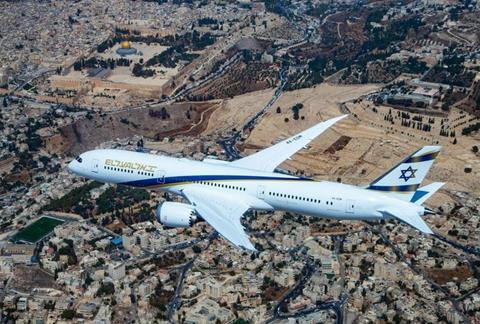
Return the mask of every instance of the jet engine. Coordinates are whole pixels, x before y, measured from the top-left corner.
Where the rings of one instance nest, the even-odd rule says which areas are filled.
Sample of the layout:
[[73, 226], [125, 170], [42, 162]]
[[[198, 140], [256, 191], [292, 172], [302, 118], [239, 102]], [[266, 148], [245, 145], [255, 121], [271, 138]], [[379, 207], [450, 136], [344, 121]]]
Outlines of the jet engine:
[[194, 208], [190, 205], [182, 203], [172, 202], [163, 202], [157, 206], [155, 214], [158, 221], [165, 226], [170, 227], [182, 227], [184, 228], [192, 226], [197, 220], [197, 217]]

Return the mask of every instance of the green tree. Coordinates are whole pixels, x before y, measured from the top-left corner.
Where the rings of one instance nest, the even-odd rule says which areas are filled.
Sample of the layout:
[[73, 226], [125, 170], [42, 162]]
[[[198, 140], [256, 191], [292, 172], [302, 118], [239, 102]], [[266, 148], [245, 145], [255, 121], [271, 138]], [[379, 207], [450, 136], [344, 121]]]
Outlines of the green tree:
[[102, 283], [101, 287], [98, 290], [96, 294], [97, 296], [112, 295], [115, 291], [115, 289], [113, 283], [109, 282], [104, 282], [106, 283]]
[[70, 309], [67, 309], [63, 311], [61, 315], [62, 318], [67, 320], [71, 320], [76, 316], [76, 312], [74, 310]]

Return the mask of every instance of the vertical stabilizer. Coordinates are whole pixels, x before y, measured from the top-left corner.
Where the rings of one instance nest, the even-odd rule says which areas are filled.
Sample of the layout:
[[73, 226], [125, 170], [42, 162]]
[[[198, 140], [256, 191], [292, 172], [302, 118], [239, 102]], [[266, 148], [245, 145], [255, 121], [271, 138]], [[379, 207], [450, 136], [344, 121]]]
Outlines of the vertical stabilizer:
[[411, 201], [440, 151], [441, 147], [439, 146], [425, 146], [411, 155], [371, 183], [366, 189], [381, 191], [387, 194], [393, 195], [397, 198], [406, 201]]

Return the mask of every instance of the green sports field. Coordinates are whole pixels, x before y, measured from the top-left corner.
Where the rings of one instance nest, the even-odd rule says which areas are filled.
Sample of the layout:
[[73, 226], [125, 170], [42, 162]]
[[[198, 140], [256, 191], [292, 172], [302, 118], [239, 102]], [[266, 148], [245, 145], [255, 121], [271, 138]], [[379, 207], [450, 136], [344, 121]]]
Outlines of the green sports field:
[[38, 241], [51, 232], [58, 225], [59, 225], [65, 222], [57, 218], [48, 217], [44, 216], [37, 220], [20, 231], [14, 235], [11, 239], [14, 243], [21, 242], [34, 243]]

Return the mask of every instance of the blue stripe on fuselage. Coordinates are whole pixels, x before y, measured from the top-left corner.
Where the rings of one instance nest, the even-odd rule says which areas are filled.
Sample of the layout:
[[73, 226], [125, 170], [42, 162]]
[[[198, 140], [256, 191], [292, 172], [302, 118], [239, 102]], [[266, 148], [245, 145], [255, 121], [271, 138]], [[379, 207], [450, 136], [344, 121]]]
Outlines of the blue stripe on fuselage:
[[163, 181], [159, 178], [154, 178], [131, 181], [120, 183], [122, 184], [137, 187], [145, 187], [163, 185], [167, 186], [172, 185], [188, 182], [209, 181], [216, 181], [239, 180], [251, 180], [282, 181], [313, 181], [313, 179], [305, 178], [297, 178], [275, 177], [262, 176], [236, 175], [199, 175], [197, 176], [179, 176], [165, 177]]

